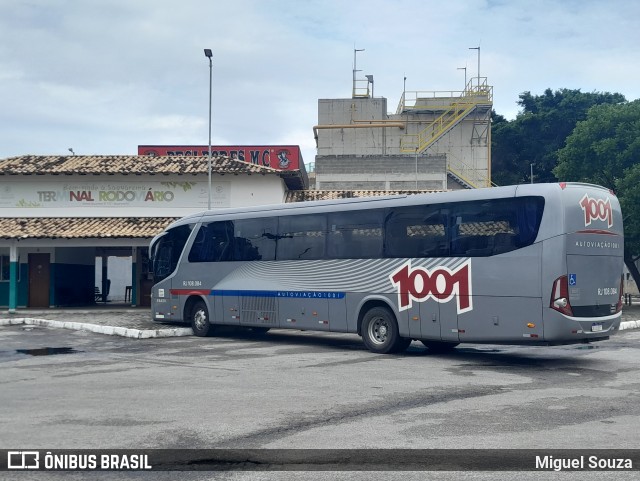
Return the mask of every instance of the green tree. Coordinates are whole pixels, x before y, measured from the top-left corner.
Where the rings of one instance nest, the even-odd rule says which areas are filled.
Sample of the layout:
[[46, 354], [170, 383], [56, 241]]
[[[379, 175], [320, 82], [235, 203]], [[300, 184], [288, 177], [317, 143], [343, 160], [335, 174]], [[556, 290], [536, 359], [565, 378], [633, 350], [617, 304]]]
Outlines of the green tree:
[[566, 146], [558, 152], [559, 163], [554, 170], [555, 175], [562, 181], [578, 181], [595, 183], [609, 188], [615, 191], [621, 203], [624, 223], [625, 241], [625, 263], [638, 286], [640, 286], [640, 273], [634, 264], [640, 257], [640, 100], [614, 105], [598, 105], [589, 110], [586, 120], [579, 122], [571, 135], [567, 138]]
[[553, 91], [547, 88], [543, 95], [535, 96], [528, 91], [520, 94], [518, 104], [522, 109], [513, 121], [496, 122], [497, 116], [492, 116], [492, 180], [499, 185], [526, 183], [530, 182], [531, 164], [534, 164], [534, 182], [553, 182], [557, 180], [553, 172], [558, 160], [557, 153], [578, 122], [585, 119], [590, 108], [602, 104], [618, 104], [626, 101], [623, 95], [616, 93], [584, 93], [579, 90], [563, 89]]

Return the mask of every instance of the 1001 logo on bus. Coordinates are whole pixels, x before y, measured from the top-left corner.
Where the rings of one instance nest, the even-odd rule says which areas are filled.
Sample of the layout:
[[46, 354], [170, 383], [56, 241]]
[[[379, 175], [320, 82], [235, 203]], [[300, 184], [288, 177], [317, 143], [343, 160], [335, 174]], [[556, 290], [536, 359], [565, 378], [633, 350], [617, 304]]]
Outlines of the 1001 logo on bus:
[[471, 275], [471, 261], [469, 260], [452, 270], [442, 265], [429, 270], [421, 267], [412, 268], [409, 260], [389, 276], [392, 283], [397, 289], [399, 310], [403, 311], [411, 307], [413, 301], [422, 302], [432, 298], [439, 303], [448, 303], [455, 295], [457, 302], [457, 313], [460, 314], [472, 310]]
[[580, 201], [580, 205], [584, 213], [585, 219], [585, 226], [589, 226], [593, 220], [599, 220], [606, 221], [609, 228], [613, 226], [612, 208], [610, 198], [605, 199], [607, 200], [590, 198], [586, 193]]

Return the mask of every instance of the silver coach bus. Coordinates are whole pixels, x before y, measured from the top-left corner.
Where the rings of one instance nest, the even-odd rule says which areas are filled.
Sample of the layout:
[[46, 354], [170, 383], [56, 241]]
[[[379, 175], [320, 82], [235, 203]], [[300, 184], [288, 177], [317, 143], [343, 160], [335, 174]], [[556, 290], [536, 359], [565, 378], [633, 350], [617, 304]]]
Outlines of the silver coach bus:
[[612, 191], [589, 184], [562, 183], [525, 185], [430, 194], [308, 202], [210, 211], [192, 215], [173, 223], [151, 242], [150, 252], [154, 282], [151, 307], [153, 319], [189, 322], [197, 336], [209, 336], [217, 325], [242, 326], [261, 333], [276, 328], [358, 333], [369, 350], [378, 353], [400, 352], [416, 339], [432, 350], [448, 350], [462, 342], [517, 344], [572, 344], [606, 339], [619, 327], [622, 304], [623, 228], [619, 203]]

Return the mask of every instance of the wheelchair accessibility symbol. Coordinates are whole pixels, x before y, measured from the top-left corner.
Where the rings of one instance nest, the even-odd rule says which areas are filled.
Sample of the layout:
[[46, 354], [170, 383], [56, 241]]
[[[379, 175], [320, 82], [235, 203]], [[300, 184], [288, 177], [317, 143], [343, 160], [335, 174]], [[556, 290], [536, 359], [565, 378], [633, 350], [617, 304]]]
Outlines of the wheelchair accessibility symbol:
[[576, 274], [569, 274], [569, 286], [575, 286], [577, 283], [577, 278]]

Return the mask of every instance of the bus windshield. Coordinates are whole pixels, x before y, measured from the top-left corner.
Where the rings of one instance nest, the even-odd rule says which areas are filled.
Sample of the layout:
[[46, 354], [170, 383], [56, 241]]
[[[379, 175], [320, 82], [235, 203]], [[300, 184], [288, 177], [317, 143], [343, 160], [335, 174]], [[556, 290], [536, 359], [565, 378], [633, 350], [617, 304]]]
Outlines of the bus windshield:
[[152, 266], [153, 282], [157, 283], [163, 280], [173, 273], [177, 266], [181, 254], [187, 240], [191, 232], [192, 225], [182, 225], [166, 231], [161, 237], [155, 239], [150, 248], [150, 255]]

